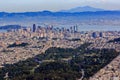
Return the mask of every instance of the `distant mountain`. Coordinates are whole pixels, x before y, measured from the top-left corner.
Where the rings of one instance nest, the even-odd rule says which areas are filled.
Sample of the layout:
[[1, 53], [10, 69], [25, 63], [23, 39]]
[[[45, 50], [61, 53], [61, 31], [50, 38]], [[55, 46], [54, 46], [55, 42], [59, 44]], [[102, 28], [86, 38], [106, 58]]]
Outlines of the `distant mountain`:
[[85, 6], [83, 7], [78, 7], [67, 10], [62, 10], [59, 12], [73, 12], [71, 13], [76, 12], [91, 12], [102, 11], [106, 11], [104, 9], [96, 8], [94, 8], [89, 6]]
[[101, 11], [103, 10], [99, 11], [101, 10], [97, 11], [94, 10], [94, 13], [93, 11], [91, 8], [92, 11], [88, 10], [90, 11], [86, 10], [85, 12], [76, 12], [78, 11], [74, 12], [75, 11], [71, 12], [73, 11], [69, 12], [65, 11], [61, 12], [63, 11], [59, 12], [52, 12], [48, 11], [36, 12], [28, 12], [14, 13], [0, 12], [0, 19], [3, 19], [8, 17], [9, 18], [25, 17], [31, 17], [44, 16], [57, 16], [55, 17], [64, 16], [79, 16], [86, 15], [84, 16], [90, 15], [94, 15], [92, 16], [97, 15], [104, 15], [102, 16], [107, 15], [120, 15], [120, 11]]
[[1, 30], [5, 30], [16, 29], [20, 29], [22, 27], [19, 25], [7, 25], [3, 26], [0, 26], [0, 30], [3, 29]]
[[[7, 25], [11, 25], [18, 24], [22, 25], [29, 26], [33, 24], [39, 24], [43, 23], [44, 25], [44, 23], [51, 24], [63, 24], [61, 25], [65, 24], [65, 25], [67, 24], [72, 25], [76, 24], [81, 25], [120, 25], [120, 11], [101, 11], [91, 12], [93, 11], [85, 12], [77, 12], [73, 13], [67, 12], [56, 12], [44, 11], [40, 12], [40, 11], [38, 12], [28, 12], [14, 13], [0, 12], [0, 24], [1, 26], [5, 24], [4, 23]], [[3, 29], [2, 27], [1, 29]]]

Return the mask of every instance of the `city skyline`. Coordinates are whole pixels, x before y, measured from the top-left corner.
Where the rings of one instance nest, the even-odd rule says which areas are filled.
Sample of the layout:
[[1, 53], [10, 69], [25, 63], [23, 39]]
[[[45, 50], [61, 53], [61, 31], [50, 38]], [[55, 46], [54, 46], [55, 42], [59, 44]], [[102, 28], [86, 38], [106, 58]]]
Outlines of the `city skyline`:
[[42, 1], [44, 0], [24, 0], [26, 1], [22, 0], [18, 1], [19, 0], [11, 0], [13, 1], [6, 0], [2, 1], [4, 0], [0, 0], [1, 4], [0, 2], [0, 12], [22, 12], [37, 11], [41, 11], [45, 10], [56, 11], [62, 10], [69, 9], [76, 7], [90, 6], [92, 7], [105, 9], [110, 10], [120, 10], [120, 1], [118, 0], [98, 0], [100, 1], [92, 0], [71, 0], [67, 1], [63, 0], [57, 1], [59, 0], [49, 0], [51, 1], [46, 0]]

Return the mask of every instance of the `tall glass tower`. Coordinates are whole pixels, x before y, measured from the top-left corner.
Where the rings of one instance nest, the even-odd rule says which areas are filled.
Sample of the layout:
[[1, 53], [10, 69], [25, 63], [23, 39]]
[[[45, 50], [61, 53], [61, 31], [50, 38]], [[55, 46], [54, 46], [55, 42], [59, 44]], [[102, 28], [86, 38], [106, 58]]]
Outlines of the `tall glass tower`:
[[37, 31], [36, 30], [36, 26], [37, 25], [33, 24], [33, 32]]

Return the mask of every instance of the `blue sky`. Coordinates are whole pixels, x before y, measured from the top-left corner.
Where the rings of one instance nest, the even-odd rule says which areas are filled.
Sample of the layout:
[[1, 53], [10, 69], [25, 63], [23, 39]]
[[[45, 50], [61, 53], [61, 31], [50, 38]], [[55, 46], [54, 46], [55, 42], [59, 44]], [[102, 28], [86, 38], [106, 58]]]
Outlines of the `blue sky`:
[[68, 9], [81, 6], [90, 6], [98, 8], [108, 9], [113, 10], [117, 10], [119, 9], [120, 11], [120, 0], [0, 0], [0, 12], [4, 11], [7, 12], [19, 12], [34, 11], [40, 11], [45, 10], [56, 11], [61, 10]]

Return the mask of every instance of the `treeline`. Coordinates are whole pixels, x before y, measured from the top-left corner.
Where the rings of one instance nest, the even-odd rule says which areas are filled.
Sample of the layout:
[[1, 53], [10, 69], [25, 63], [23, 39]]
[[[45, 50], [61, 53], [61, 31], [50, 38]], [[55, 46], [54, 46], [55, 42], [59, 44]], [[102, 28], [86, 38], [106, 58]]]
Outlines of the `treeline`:
[[[90, 44], [91, 43], [86, 43], [75, 49], [69, 48], [63, 49], [65, 48], [59, 48], [53, 47], [48, 49], [45, 53], [38, 55], [33, 58], [28, 59], [24, 61], [21, 61], [17, 63], [9, 65], [7, 64], [4, 65], [5, 67], [1, 69], [0, 70], [0, 79], [3, 80], [6, 78], [6, 79], [11, 80], [75, 80], [81, 78], [82, 75], [83, 77], [82, 70], [84, 71], [84, 80], [88, 80], [90, 76], [92, 76], [93, 75], [103, 67], [112, 61], [115, 57], [119, 55], [120, 54], [113, 49], [101, 49], [103, 50], [96, 49], [90, 50], [87, 48]], [[8, 72], [8, 77], [5, 77], [5, 76]]]
[[30, 44], [26, 43], [24, 43], [18, 44], [14, 43], [7, 46], [9, 47], [6, 48], [18, 47], [24, 47]]
[[3, 26], [0, 26], [0, 29], [7, 30], [16, 29], [20, 29], [22, 27], [19, 25], [7, 25]]
[[120, 43], [120, 38], [116, 38], [112, 40], [107, 41], [109, 42], [107, 43], [115, 42]]

